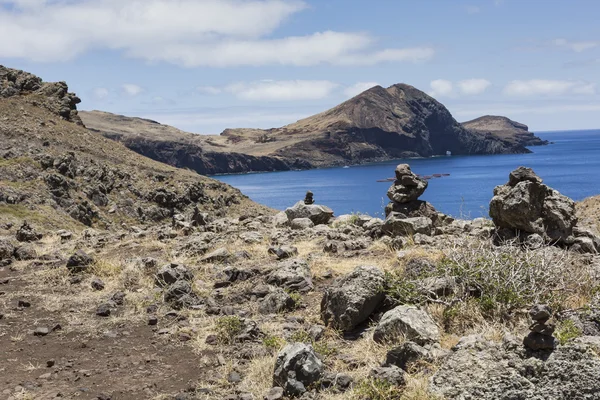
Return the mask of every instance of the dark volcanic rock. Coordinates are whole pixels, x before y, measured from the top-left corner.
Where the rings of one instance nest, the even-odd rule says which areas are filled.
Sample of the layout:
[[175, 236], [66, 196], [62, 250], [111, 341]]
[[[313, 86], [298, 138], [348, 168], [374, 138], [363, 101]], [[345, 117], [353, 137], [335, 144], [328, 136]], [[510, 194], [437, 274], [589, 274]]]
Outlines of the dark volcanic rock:
[[337, 329], [346, 331], [354, 328], [361, 323], [365, 321], [384, 299], [383, 287], [384, 287], [384, 273], [376, 267], [368, 266], [363, 267], [358, 267], [351, 273], [335, 281], [326, 291], [322, 299], [321, 306], [321, 316], [325, 324]]
[[529, 146], [546, 145], [550, 142], [541, 139], [528, 130], [528, 126], [512, 120], [506, 117], [500, 116], [493, 116], [487, 115], [473, 120], [462, 123], [462, 126], [473, 131], [486, 135], [492, 135], [508, 142], [524, 146]]
[[66, 120], [82, 125], [81, 119], [79, 118], [76, 105], [82, 101], [73, 93], [69, 93], [67, 84], [64, 82], [43, 82], [41, 78], [27, 72], [19, 70], [7, 68], [0, 64], [0, 98], [7, 98], [15, 96], [33, 95], [31, 100], [41, 105]]
[[542, 235], [547, 242], [565, 243], [572, 234], [577, 221], [574, 201], [555, 190], [541, 183], [541, 179], [529, 168], [521, 167], [510, 173], [509, 184], [498, 186], [494, 189], [494, 196], [490, 203], [489, 213], [497, 227], [519, 232]]

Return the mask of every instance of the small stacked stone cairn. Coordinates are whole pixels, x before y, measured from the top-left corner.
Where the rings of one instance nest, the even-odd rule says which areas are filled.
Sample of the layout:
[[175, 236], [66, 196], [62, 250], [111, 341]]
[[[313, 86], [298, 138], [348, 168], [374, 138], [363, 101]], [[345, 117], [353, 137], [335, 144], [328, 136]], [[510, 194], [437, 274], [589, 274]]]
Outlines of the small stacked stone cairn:
[[526, 348], [536, 351], [539, 350], [553, 350], [557, 347], [558, 341], [553, 335], [556, 328], [555, 324], [552, 318], [552, 311], [548, 305], [534, 305], [528, 313], [534, 322], [530, 327], [531, 332], [525, 337], [523, 343]]
[[313, 194], [310, 190], [308, 191], [307, 192], [304, 200], [304, 204], [309, 205], [315, 204], [314, 203]]
[[402, 218], [419, 217], [424, 216], [430, 218], [435, 223], [437, 216], [437, 212], [431, 204], [418, 198], [424, 193], [428, 186], [428, 182], [412, 172], [408, 164], [401, 164], [396, 167], [395, 172], [396, 179], [387, 192], [387, 196], [392, 201], [385, 207], [386, 218], [393, 212], [400, 213]]
[[412, 172], [408, 164], [401, 164], [396, 167], [395, 172], [396, 179], [388, 191], [387, 194], [392, 203], [405, 204], [416, 200], [424, 193], [429, 183]]

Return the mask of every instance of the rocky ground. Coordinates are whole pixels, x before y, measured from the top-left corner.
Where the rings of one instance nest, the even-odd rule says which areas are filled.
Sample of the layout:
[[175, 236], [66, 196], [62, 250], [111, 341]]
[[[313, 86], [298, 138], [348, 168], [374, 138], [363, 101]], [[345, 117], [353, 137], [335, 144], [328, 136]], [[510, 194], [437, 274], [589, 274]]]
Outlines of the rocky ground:
[[63, 98], [40, 95], [26, 77], [17, 77], [1, 85], [15, 89], [0, 102], [0, 380], [0, 397], [10, 399], [283, 399], [599, 399], [600, 349], [599, 240], [577, 216], [575, 203], [547, 186], [528, 168], [512, 172], [507, 183], [496, 188], [489, 212], [493, 219], [457, 220], [437, 212], [433, 205], [418, 199], [428, 186], [405, 165], [399, 165], [388, 195], [385, 220], [362, 215], [334, 216], [334, 210], [318, 204], [319, 192], [279, 213], [253, 203], [231, 187], [192, 173], [151, 161], [74, 124], [41, 103], [54, 104]]

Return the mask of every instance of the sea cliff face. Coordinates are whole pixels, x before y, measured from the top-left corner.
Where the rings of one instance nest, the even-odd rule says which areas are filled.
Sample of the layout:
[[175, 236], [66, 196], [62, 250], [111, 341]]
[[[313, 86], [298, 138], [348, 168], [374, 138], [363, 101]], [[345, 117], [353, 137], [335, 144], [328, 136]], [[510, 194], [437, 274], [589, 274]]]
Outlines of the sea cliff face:
[[473, 120], [462, 123], [465, 128], [485, 134], [490, 134], [503, 140], [509, 141], [511, 143], [526, 146], [530, 146], [547, 145], [549, 142], [538, 137], [532, 132], [530, 132], [527, 125], [514, 121], [506, 117], [500, 116], [494, 116], [486, 115]]
[[449, 151], [455, 155], [526, 153], [530, 151], [523, 146], [529, 145], [535, 137], [526, 130], [486, 130], [477, 125], [475, 129], [457, 122], [443, 105], [422, 91], [405, 84], [397, 84], [386, 88], [376, 86], [329, 110], [283, 127], [265, 130], [257, 129], [227, 129], [219, 135], [196, 135], [146, 119], [128, 117], [97, 111], [79, 113], [86, 126], [112, 139], [120, 141], [129, 148], [151, 158], [174, 166], [192, 169], [202, 174], [214, 174], [301, 169], [382, 161], [406, 157], [428, 157], [445, 154]]

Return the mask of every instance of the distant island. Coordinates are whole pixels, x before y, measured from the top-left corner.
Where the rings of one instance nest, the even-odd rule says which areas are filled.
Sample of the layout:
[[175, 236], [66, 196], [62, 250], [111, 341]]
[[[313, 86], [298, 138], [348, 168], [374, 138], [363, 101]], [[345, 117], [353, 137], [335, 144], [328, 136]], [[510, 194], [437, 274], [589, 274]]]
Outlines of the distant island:
[[409, 157], [427, 157], [445, 155], [517, 154], [531, 152], [525, 146], [545, 143], [528, 130], [527, 126], [502, 117], [487, 116], [461, 124], [456, 121], [446, 107], [427, 94], [409, 85], [397, 84], [386, 88], [376, 86], [327, 111], [279, 128], [267, 129], [227, 129], [219, 135], [195, 135], [151, 120], [121, 116], [99, 111], [80, 112], [80, 116], [87, 127], [123, 144], [132, 150], [156, 160], [178, 167], [191, 169], [203, 174], [211, 174], [274, 171], [367, 163]]

